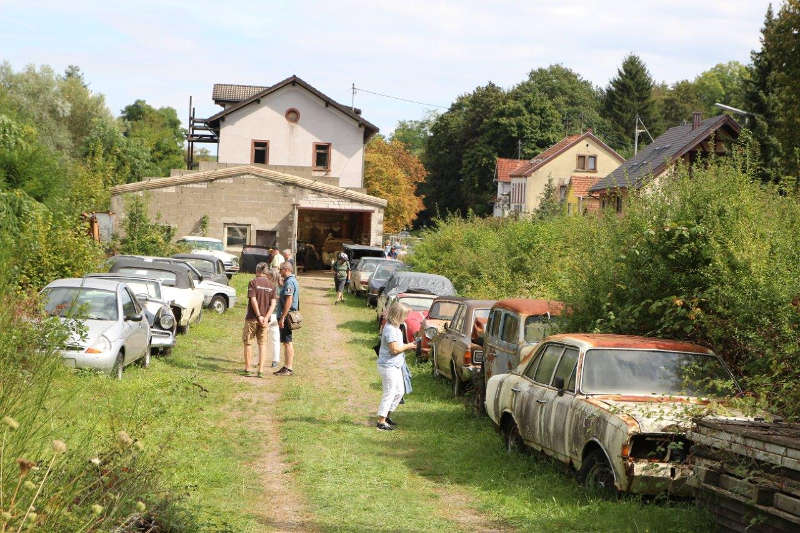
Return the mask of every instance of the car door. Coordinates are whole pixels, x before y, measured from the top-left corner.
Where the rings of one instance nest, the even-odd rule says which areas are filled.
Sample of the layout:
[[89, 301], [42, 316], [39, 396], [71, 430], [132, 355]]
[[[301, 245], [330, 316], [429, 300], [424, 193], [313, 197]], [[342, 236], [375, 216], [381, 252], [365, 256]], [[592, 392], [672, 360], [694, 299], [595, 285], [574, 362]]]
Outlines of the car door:
[[130, 320], [129, 317], [136, 315], [141, 315], [142, 311], [137, 302], [126, 286], [120, 290], [120, 300], [122, 309], [123, 329], [123, 343], [125, 347], [125, 361], [126, 363], [137, 359], [143, 355], [147, 345], [147, 338], [149, 331], [147, 328], [147, 323], [143, 316], [139, 321]]
[[491, 309], [487, 325], [484, 342], [485, 347], [484, 378], [486, 382], [493, 375], [494, 369], [494, 363], [500, 339], [499, 338], [502, 324], [503, 312], [500, 308]]
[[452, 358], [453, 343], [455, 339], [457, 330], [457, 323], [463, 322], [463, 318], [465, 306], [462, 303], [458, 308], [450, 321], [444, 329], [440, 339], [437, 345], [437, 354], [436, 352], [437, 365], [442, 373], [451, 378], [453, 378], [450, 365]]
[[518, 346], [519, 328], [520, 319], [516, 313], [504, 310], [500, 333], [491, 370], [492, 375], [507, 373], [512, 371], [517, 367], [514, 363], [515, 355]]
[[[541, 440], [542, 446], [548, 450], [551, 454], [562, 460], [568, 460], [570, 452], [569, 448], [572, 432], [572, 407], [575, 396], [575, 375], [579, 353], [577, 347], [567, 346], [564, 350], [554, 372], [549, 386], [543, 390], [540, 400], [540, 409], [542, 426]], [[555, 386], [555, 382], [558, 377], [564, 380], [564, 390], [560, 393]]]
[[451, 358], [455, 365], [457, 373], [464, 367], [464, 357], [466, 352], [471, 349], [472, 341], [471, 334], [474, 321], [474, 310], [469, 310], [465, 304], [462, 319], [458, 324], [454, 332], [451, 351]]
[[[517, 423], [520, 434], [527, 443], [535, 446], [535, 429], [538, 405], [536, 401], [540, 391], [533, 378], [540, 362], [545, 348], [541, 346], [521, 375], [514, 380], [514, 384], [510, 391], [512, 395], [511, 402], [512, 412]], [[507, 379], [518, 374], [511, 373]]]
[[530, 364], [526, 370], [526, 375], [533, 383], [530, 390], [530, 394], [525, 397], [526, 409], [526, 432], [523, 436], [540, 448], [545, 447], [545, 441], [543, 437], [546, 425], [543, 419], [543, 408], [547, 402], [545, 396], [558, 362], [564, 349], [564, 345], [556, 343], [548, 343], [537, 350], [536, 365]]

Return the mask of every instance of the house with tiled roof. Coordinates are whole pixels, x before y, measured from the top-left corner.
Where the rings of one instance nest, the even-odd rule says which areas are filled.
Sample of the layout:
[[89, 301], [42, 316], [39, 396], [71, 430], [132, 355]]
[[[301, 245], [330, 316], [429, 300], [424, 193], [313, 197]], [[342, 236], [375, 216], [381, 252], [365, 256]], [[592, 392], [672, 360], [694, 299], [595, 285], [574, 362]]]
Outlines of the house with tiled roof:
[[702, 114], [695, 112], [691, 123], [686, 123], [669, 129], [640, 151], [591, 187], [590, 193], [599, 198], [602, 206], [613, 206], [618, 212], [622, 212], [626, 197], [630, 192], [657, 185], [659, 181], [669, 176], [679, 161], [690, 167], [706, 154], [714, 153], [720, 155], [728, 153], [731, 142], [738, 138], [741, 127], [734, 119], [727, 115], [720, 115], [702, 120]]
[[495, 175], [494, 180], [497, 185], [497, 193], [494, 204], [494, 217], [500, 217], [507, 216], [510, 210], [511, 172], [520, 166], [528, 162], [528, 160], [496, 157]]
[[[510, 185], [509, 192], [509, 211], [520, 213], [532, 213], [538, 208], [548, 183], [552, 184], [559, 192], [561, 200], [566, 202], [568, 211], [573, 212], [584, 212], [588, 205], [588, 198], [587, 179], [596, 180], [605, 176], [617, 168], [625, 160], [618, 153], [593, 134], [591, 129], [583, 133], [568, 136], [531, 159], [525, 161], [509, 172]], [[574, 191], [571, 199], [567, 196], [570, 190]]]
[[201, 136], [205, 142], [216, 142], [218, 157], [215, 166], [236, 165], [261, 165], [276, 170], [349, 188], [363, 188], [364, 146], [379, 129], [360, 115], [360, 110], [339, 103], [297, 76], [293, 75], [270, 86], [229, 84], [218, 83], [213, 86], [212, 100], [223, 109], [203, 121], [203, 127], [211, 134]]

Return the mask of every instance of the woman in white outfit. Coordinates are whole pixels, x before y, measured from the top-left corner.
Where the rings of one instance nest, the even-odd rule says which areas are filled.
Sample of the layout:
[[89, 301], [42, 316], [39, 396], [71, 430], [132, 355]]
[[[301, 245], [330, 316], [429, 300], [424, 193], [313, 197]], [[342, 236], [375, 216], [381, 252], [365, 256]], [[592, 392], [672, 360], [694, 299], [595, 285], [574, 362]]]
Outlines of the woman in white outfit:
[[400, 326], [406, 318], [410, 310], [407, 306], [399, 302], [395, 302], [388, 310], [384, 327], [382, 332], [377, 364], [377, 368], [382, 380], [382, 396], [377, 413], [378, 418], [377, 429], [384, 431], [393, 430], [396, 426], [390, 416], [397, 407], [405, 392], [402, 368], [405, 361], [405, 356], [404, 352], [415, 348], [415, 343], [403, 343], [403, 336]]
[[[268, 332], [269, 338], [272, 344], [272, 367], [276, 367], [280, 366], [280, 333], [277, 316], [277, 305], [275, 311], [271, 316], [269, 320], [269, 330]], [[272, 268], [269, 272], [270, 277], [276, 288], [276, 295], [279, 291], [279, 288], [282, 283], [282, 278], [278, 268]]]

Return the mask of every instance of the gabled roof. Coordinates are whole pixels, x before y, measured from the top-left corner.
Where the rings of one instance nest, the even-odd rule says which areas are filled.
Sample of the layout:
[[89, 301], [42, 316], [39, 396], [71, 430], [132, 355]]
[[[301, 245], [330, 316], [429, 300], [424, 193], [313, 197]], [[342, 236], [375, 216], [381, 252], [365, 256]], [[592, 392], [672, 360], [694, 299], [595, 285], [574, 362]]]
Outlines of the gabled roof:
[[212, 98], [216, 104], [222, 102], [229, 103], [238, 102], [247, 99], [269, 87], [263, 86], [245, 85], [233, 84], [214, 84], [212, 91]]
[[713, 134], [722, 128], [726, 128], [736, 138], [740, 130], [739, 124], [728, 115], [719, 115], [702, 121], [695, 129], [691, 123], [672, 127], [639, 152], [636, 156], [628, 160], [592, 187], [589, 191], [594, 192], [617, 188], [641, 188], [650, 176], [658, 175], [678, 158], [695, 148]]
[[589, 191], [592, 186], [598, 182], [601, 178], [589, 176], [571, 176], [569, 183], [573, 193], [576, 197], [585, 198], [589, 196]]
[[514, 170], [524, 164], [528, 163], [528, 160], [522, 159], [501, 158], [497, 156], [496, 163], [495, 180], [501, 182], [511, 182], [510, 175]]
[[618, 158], [621, 163], [625, 159], [593, 134], [591, 130], [588, 130], [582, 134], [568, 136], [539, 154], [525, 164], [518, 167], [511, 173], [511, 177], [527, 177], [554, 159], [563, 152], [587, 138], [599, 145], [614, 157]]
[[[351, 118], [365, 128], [365, 142], [373, 135], [379, 131], [378, 127], [362, 118], [360, 114], [351, 108], [338, 103], [331, 98], [316, 89], [306, 82], [295, 75], [293, 75], [269, 87], [267, 87], [209, 117], [206, 121], [210, 128], [219, 131], [219, 121], [229, 114], [259, 100], [264, 97], [289, 85], [296, 85], [302, 87], [306, 90], [325, 102], [326, 106], [331, 106]], [[246, 90], [240, 89], [231, 89], [232, 92], [246, 92]], [[231, 87], [244, 87], [242, 86], [228, 86]]]
[[111, 190], [111, 194], [114, 195], [210, 181], [244, 175], [252, 175], [281, 183], [300, 187], [331, 195], [381, 207], [385, 207], [388, 202], [384, 199], [341, 187], [306, 178], [296, 176], [253, 165], [242, 165], [232, 167], [161, 178], [153, 178], [138, 182], [114, 186]]

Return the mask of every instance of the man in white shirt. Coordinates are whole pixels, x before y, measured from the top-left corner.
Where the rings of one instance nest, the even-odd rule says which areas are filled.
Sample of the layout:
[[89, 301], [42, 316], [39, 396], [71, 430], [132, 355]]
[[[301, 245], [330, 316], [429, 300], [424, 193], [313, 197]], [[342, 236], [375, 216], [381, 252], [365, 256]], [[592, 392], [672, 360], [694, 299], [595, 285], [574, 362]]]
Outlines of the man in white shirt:
[[271, 268], [278, 268], [278, 270], [285, 260], [283, 256], [278, 249], [274, 248], [272, 251], [272, 259], [270, 265]]

